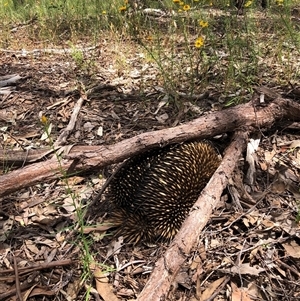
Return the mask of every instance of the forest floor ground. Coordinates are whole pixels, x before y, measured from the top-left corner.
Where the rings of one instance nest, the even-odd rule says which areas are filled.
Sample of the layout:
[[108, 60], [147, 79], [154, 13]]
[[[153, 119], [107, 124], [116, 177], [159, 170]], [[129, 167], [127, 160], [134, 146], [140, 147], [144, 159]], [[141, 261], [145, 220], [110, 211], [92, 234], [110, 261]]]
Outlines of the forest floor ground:
[[[81, 109], [75, 128], [68, 138], [67, 144], [94, 145], [112, 144], [141, 133], [175, 126], [215, 110], [224, 110], [224, 97], [221, 86], [208, 86], [203, 98], [193, 99], [187, 94], [175, 100], [166, 92], [157, 79], [159, 71], [153, 62], [145, 60], [144, 52], [129, 40], [111, 44], [104, 38], [90, 48], [83, 42], [76, 46], [84, 55], [85, 66], [78, 65], [73, 52], [69, 52], [64, 48], [49, 44], [45, 52], [45, 44], [34, 44], [20, 31], [14, 35], [19, 44], [27, 45], [26, 51], [16, 47], [0, 50], [0, 77], [11, 74], [18, 74], [22, 77], [8, 94], [0, 95], [0, 147], [5, 150], [49, 147], [68, 123], [74, 106], [81, 94], [93, 87], [99, 87], [88, 98]], [[262, 130], [259, 137], [252, 137], [259, 140], [255, 163], [255, 184], [250, 186], [247, 182], [247, 165], [244, 158], [239, 163], [234, 177], [223, 194], [220, 204], [202, 233], [198, 243], [181, 269], [166, 300], [300, 300], [300, 243], [299, 210], [300, 137], [299, 123], [282, 128], [276, 124], [270, 129]], [[110, 238], [109, 232], [92, 231], [88, 233], [77, 230], [81, 224], [78, 208], [85, 209], [114, 167], [110, 167], [103, 170], [40, 184], [11, 194], [2, 198], [0, 204], [0, 300], [17, 300], [16, 291], [22, 291], [24, 300], [102, 300], [113, 300], [112, 295], [123, 300], [133, 300], [139, 295], [158, 259], [167, 248], [167, 244], [148, 246], [142, 244], [135, 246]], [[299, 91], [300, 80], [292, 86], [278, 84], [270, 71], [270, 78], [264, 76], [263, 83], [269, 83], [268, 88], [282, 96], [299, 102], [300, 96], [292, 92]], [[84, 227], [101, 224], [107, 212], [98, 212], [93, 219], [84, 221]], [[224, 133], [223, 139], [215, 136], [212, 140], [222, 152], [229, 140], [231, 133]], [[107, 281], [99, 288], [93, 274], [97, 266]], [[41, 121], [42, 116], [47, 117], [47, 122], [51, 125], [49, 135], [45, 135], [45, 126]], [[122, 56], [122, 60], [116, 60], [115, 54], [125, 50], [131, 54]], [[2, 175], [14, 169], [3, 162]], [[16, 287], [15, 272], [19, 278], [21, 289]], [[245, 96], [245, 102], [251, 99], [251, 92]], [[299, 64], [299, 56], [295, 56], [295, 64]]]

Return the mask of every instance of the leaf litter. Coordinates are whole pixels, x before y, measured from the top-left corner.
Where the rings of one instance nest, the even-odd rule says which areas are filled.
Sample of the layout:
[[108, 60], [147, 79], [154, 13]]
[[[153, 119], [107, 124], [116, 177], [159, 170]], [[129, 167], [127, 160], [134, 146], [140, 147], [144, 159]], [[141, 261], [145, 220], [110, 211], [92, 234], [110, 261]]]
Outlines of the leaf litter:
[[[222, 197], [222, 203], [217, 209], [199, 238], [199, 242], [181, 269], [173, 284], [168, 300], [228, 300], [229, 296], [234, 300], [300, 300], [300, 277], [299, 181], [300, 159], [299, 135], [297, 131], [285, 129], [278, 133], [275, 127], [263, 135], [249, 154], [247, 162], [239, 162], [245, 169], [237, 169], [235, 176]], [[90, 290], [90, 300], [131, 300], [136, 298], [143, 288], [157, 260], [164, 252], [168, 245], [163, 244], [152, 246], [141, 245], [133, 247], [125, 244], [121, 238], [115, 240], [110, 237], [109, 227], [104, 227], [101, 235], [92, 229], [88, 231], [92, 260], [89, 267], [94, 277], [83, 278], [82, 247], [78, 230], [74, 226], [78, 220], [76, 207], [86, 208], [94, 193], [100, 190], [109, 170], [99, 170], [97, 174], [71, 177], [67, 183], [58, 179], [50, 183], [42, 183], [2, 198], [0, 212], [0, 291], [4, 292], [0, 300], [15, 300], [16, 290], [15, 271], [19, 278], [24, 300], [79, 300]], [[96, 79], [82, 73], [84, 84], [98, 87], [80, 112], [75, 131], [68, 138], [68, 144], [111, 144], [146, 131], [159, 129], [190, 120], [212, 108], [196, 102], [179, 108], [162, 89], [147, 88], [142, 96], [136, 93], [143, 68], [138, 59], [134, 61], [134, 67], [128, 75], [118, 76], [119, 71], [111, 66], [109, 56], [99, 66], [100, 73]], [[52, 125], [51, 134], [53, 141], [59, 136], [60, 131], [66, 127], [79, 94], [78, 83], [70, 56], [60, 58], [57, 54], [40, 56], [38, 60], [30, 56], [17, 58], [2, 53], [0, 57], [3, 68], [0, 75], [11, 74], [20, 74], [23, 79], [10, 94], [2, 97], [0, 113], [0, 126], [3, 130], [1, 147], [15, 149], [22, 147], [40, 148], [48, 145], [47, 139], [43, 139], [43, 128], [39, 120], [41, 112], [47, 115]], [[100, 224], [105, 218], [105, 212], [100, 212], [98, 218], [86, 221], [87, 228]], [[154, 65], [148, 64], [147, 68], [151, 81], [156, 81], [156, 71]], [[210, 102], [219, 105], [217, 91]], [[71, 188], [71, 195], [79, 196], [74, 200], [69, 194]], [[284, 90], [276, 91], [281, 94], [288, 93]], [[106, 82], [99, 86], [104, 77]], [[161, 87], [157, 81], [154, 86]]]

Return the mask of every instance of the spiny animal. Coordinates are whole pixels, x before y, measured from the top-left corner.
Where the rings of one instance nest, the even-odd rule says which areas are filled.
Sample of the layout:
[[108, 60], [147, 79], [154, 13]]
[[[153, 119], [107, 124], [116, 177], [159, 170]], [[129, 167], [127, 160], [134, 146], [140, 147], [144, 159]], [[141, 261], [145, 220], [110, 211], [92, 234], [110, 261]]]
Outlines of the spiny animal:
[[220, 164], [220, 157], [213, 146], [209, 143], [205, 141], [198, 141], [166, 146], [167, 147], [151, 150], [130, 159], [122, 166], [110, 183], [108, 191], [108, 198], [113, 206], [111, 217], [114, 224], [118, 227], [115, 235], [123, 235], [125, 240], [129, 242], [136, 243], [140, 241], [149, 242], [155, 242], [158, 240], [167, 240], [172, 238], [178, 231], [192, 206], [199, 196], [201, 191], [205, 186], [212, 175]]

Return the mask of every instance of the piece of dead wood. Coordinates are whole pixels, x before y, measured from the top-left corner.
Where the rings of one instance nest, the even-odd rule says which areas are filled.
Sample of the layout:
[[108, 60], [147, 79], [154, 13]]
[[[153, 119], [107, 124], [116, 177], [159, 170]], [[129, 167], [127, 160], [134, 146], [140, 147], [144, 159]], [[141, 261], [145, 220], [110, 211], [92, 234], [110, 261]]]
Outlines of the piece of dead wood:
[[[270, 127], [278, 120], [286, 120], [286, 124], [300, 119], [300, 104], [287, 99], [278, 98], [265, 107], [261, 108], [253, 107], [253, 102], [241, 105], [221, 111], [211, 113], [180, 126], [141, 134], [117, 143], [113, 145], [101, 146], [74, 146], [68, 153], [62, 156], [59, 162], [56, 156], [46, 161], [33, 164], [8, 173], [0, 176], [0, 197], [4, 196], [19, 189], [29, 187], [36, 184], [53, 180], [73, 174], [102, 168], [108, 165], [122, 161], [127, 158], [154, 147], [160, 147], [172, 143], [177, 143], [198, 138], [206, 138], [227, 132], [232, 132], [240, 128], [251, 128], [251, 131], [256, 131]], [[0, 157], [9, 156], [7, 151], [0, 151]]]
[[97, 85], [99, 86], [89, 89], [86, 93], [82, 93], [84, 89], [81, 89], [81, 96], [77, 101], [73, 109], [72, 115], [70, 120], [67, 126], [63, 131], [55, 142], [54, 145], [55, 148], [59, 146], [64, 145], [69, 135], [73, 130], [75, 126], [80, 110], [84, 103], [87, 99], [89, 95], [90, 95], [96, 90], [100, 88], [101, 87], [102, 88], [106, 85]]
[[19, 301], [22, 301], [23, 300], [21, 292], [20, 283], [19, 275], [18, 271], [17, 260], [16, 262], [16, 258], [13, 254], [13, 260], [15, 275], [15, 282], [16, 290], [16, 294], [19, 299]]
[[11, 53], [15, 55], [27, 56], [28, 55], [36, 55], [51, 54], [55, 54], [59, 55], [64, 54], [70, 54], [75, 52], [73, 51], [77, 51], [88, 52], [97, 49], [98, 45], [94, 46], [88, 47], [81, 47], [79, 46], [74, 49], [72, 48], [66, 48], [62, 49], [54, 48], [45, 48], [39, 49], [27, 50], [23, 49], [18, 51], [0, 48], [0, 52], [7, 53]]
[[[65, 260], [61, 260], [49, 262], [47, 264], [47, 262], [39, 264], [36, 264], [29, 267], [23, 267], [18, 269], [19, 275], [20, 276], [25, 274], [30, 273], [34, 271], [38, 271], [43, 269], [47, 269], [62, 266], [71, 265], [75, 263], [76, 261], [71, 259], [67, 259]], [[5, 277], [2, 275], [14, 275], [14, 270], [12, 269], [7, 269], [5, 270], [0, 270], [0, 281], [14, 279], [12, 278], [7, 278], [10, 276], [5, 276]]]
[[[26, 279], [21, 285], [20, 283], [20, 290], [21, 292], [29, 289], [35, 287], [38, 283], [39, 279], [38, 274], [39, 276], [38, 272], [33, 272], [31, 275], [31, 277]], [[6, 300], [10, 297], [16, 296], [17, 292], [17, 290], [15, 287], [11, 289], [3, 293], [3, 291], [0, 295], [0, 301], [2, 301]], [[18, 300], [23, 300], [20, 296]]]
[[234, 136], [231, 143], [225, 152], [224, 157], [220, 165], [202, 192], [197, 201], [192, 208], [189, 215], [183, 224], [180, 230], [163, 256], [157, 261], [154, 269], [150, 277], [143, 290], [139, 295], [137, 300], [149, 300], [154, 301], [162, 300], [162, 296], [167, 296], [169, 289], [182, 265], [187, 258], [192, 248], [197, 242], [202, 230], [211, 216], [212, 212], [217, 205], [220, 199], [222, 193], [232, 175], [238, 161], [247, 145], [248, 133], [239, 131]]
[[0, 162], [2, 162], [9, 166], [18, 166], [23, 165], [26, 163], [35, 162], [40, 160], [55, 151], [55, 149], [48, 147], [49, 148], [37, 149], [28, 149], [20, 150], [8, 151], [10, 150], [4, 151], [0, 151]]
[[9, 79], [16, 76], [18, 74], [9, 74], [1, 76], [0, 77], [0, 82], [4, 80], [8, 80]]
[[1, 87], [0, 90], [0, 95], [5, 95], [7, 97], [11, 92], [12, 94], [12, 91], [16, 88], [12, 87]]
[[0, 87], [3, 87], [14, 84], [19, 80], [22, 78], [22, 77], [17, 74], [11, 74], [13, 75], [6, 76], [3, 78], [2, 76], [3, 80], [0, 80]]
[[[250, 103], [246, 105], [242, 105], [238, 110], [238, 106], [232, 109], [225, 110], [219, 113], [212, 113], [206, 117], [202, 117], [183, 126], [183, 131], [186, 131], [186, 135], [189, 136], [188, 128], [191, 123], [191, 131], [198, 130], [200, 132], [193, 136], [203, 137], [203, 138], [218, 134], [230, 130], [234, 130], [235, 124], [236, 122], [236, 128], [242, 124], [243, 116], [235, 121], [234, 116], [240, 114], [244, 116], [247, 112], [249, 106], [251, 111], [252, 116], [250, 118], [256, 118], [253, 115], [253, 110]], [[25, 149], [23, 151], [17, 150], [0, 150], [0, 160], [1, 164], [13, 165], [17, 166], [22, 165], [26, 162], [35, 162], [45, 157], [54, 151], [49, 148], [43, 149], [31, 150]], [[266, 120], [265, 126], [267, 126], [280, 116], [287, 116], [289, 103], [285, 103], [285, 108], [282, 109], [282, 112], [276, 112], [274, 119]], [[172, 142], [180, 142], [190, 138], [196, 138], [194, 137], [189, 137], [185, 138], [180, 135], [177, 140]], [[299, 111], [299, 105], [295, 104], [296, 105], [291, 107], [291, 111], [295, 109], [295, 117]], [[202, 129], [192, 124], [198, 124], [201, 125], [202, 122], [205, 127]], [[88, 152], [92, 151], [91, 149], [83, 147], [82, 151], [88, 150]], [[176, 127], [179, 131], [175, 132], [181, 135], [180, 127]], [[281, 106], [280, 101], [277, 101], [278, 105]], [[225, 115], [229, 112], [228, 119]], [[255, 120], [250, 121], [254, 125]], [[99, 147], [94, 147], [95, 151]], [[273, 112], [269, 112], [268, 116]], [[273, 105], [276, 106], [276, 101]], [[261, 123], [263, 121], [257, 120]], [[211, 126], [211, 129], [207, 128]], [[91, 93], [87, 93], [87, 95]]]
[[72, 115], [67, 127], [64, 129], [56, 141], [55, 140], [54, 147], [64, 145], [69, 135], [74, 128], [77, 120], [78, 115], [82, 106], [86, 99], [86, 96], [81, 96], [76, 103], [73, 109]]
[[[6, 162], [6, 164], [11, 165], [18, 166], [23, 165], [27, 162], [35, 162], [52, 153], [60, 148], [66, 141], [69, 135], [74, 128], [77, 120], [78, 115], [82, 106], [86, 99], [85, 94], [79, 98], [75, 105], [68, 125], [62, 132], [55, 142], [53, 146], [48, 148], [35, 150], [29, 149], [25, 149], [22, 151], [18, 150], [11, 152], [0, 152], [0, 162]], [[1, 118], [1, 111], [0, 113], [0, 120]]]

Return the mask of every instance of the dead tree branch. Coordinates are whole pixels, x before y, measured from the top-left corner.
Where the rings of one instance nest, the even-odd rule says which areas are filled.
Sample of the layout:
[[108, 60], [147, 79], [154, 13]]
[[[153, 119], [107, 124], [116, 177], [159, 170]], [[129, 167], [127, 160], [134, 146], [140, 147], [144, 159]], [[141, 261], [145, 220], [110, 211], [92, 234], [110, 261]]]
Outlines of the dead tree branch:
[[[29, 187], [38, 183], [54, 180], [72, 174], [100, 168], [118, 162], [151, 148], [163, 146], [172, 143], [177, 143], [198, 138], [208, 138], [226, 132], [233, 132], [241, 128], [250, 128], [258, 130], [268, 128], [273, 125], [276, 121], [283, 119], [290, 122], [300, 119], [300, 105], [290, 100], [279, 98], [263, 108], [255, 108], [252, 103], [241, 105], [218, 112], [214, 112], [185, 124], [172, 128], [152, 132], [144, 133], [117, 143], [113, 145], [103, 146], [74, 146], [69, 152], [62, 155], [60, 160], [55, 156], [48, 160], [30, 165], [0, 176], [0, 197], [4, 196], [25, 187]], [[8, 158], [13, 156], [6, 151], [1, 151], [0, 158]], [[68, 145], [63, 148], [68, 150]]]
[[232, 142], [225, 152], [225, 154], [221, 164], [214, 174], [196, 202], [192, 208], [190, 213], [180, 230], [163, 256], [158, 260], [154, 269], [146, 285], [137, 300], [146, 300], [157, 301], [162, 300], [162, 296], [167, 296], [169, 290], [180, 268], [189, 255], [192, 248], [197, 242], [202, 230], [208, 221], [211, 215], [213, 210], [217, 205], [220, 199], [222, 193], [233, 173], [234, 169], [246, 146], [248, 137], [247, 132], [237, 132], [233, 138]]

